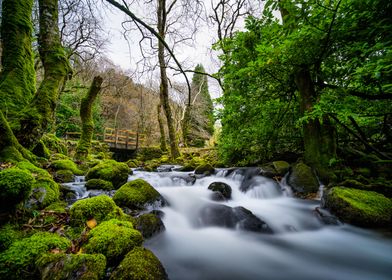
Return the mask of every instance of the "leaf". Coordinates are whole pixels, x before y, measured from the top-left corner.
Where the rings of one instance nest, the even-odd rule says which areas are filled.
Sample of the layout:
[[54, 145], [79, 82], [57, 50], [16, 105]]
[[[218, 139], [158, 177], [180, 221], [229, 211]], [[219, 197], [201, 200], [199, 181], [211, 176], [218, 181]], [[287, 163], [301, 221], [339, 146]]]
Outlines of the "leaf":
[[89, 220], [85, 223], [87, 224], [88, 228], [92, 229], [97, 226], [97, 222], [94, 218]]

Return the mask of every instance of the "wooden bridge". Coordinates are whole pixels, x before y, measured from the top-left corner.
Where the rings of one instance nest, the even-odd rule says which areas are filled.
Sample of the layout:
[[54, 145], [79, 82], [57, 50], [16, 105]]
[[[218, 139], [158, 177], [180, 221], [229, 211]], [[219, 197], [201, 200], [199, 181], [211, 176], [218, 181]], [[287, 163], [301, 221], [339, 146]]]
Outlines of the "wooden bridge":
[[[128, 130], [119, 129], [111, 128], [106, 127], [104, 130], [104, 134], [96, 134], [95, 136], [97, 140], [102, 141], [108, 144], [111, 150], [137, 150], [142, 144], [144, 140], [144, 135]], [[76, 139], [80, 138], [81, 132], [67, 132], [65, 139]]]

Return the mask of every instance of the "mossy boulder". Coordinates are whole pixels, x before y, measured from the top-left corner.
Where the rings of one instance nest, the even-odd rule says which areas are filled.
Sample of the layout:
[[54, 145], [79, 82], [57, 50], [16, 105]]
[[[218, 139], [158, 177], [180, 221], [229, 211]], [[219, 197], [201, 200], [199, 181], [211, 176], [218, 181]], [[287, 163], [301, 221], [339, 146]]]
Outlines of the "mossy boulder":
[[2, 252], [10, 247], [13, 242], [14, 242], [22, 237], [22, 233], [19, 231], [15, 230], [13, 226], [9, 224], [5, 224], [0, 230], [0, 252]]
[[324, 200], [324, 207], [328, 209], [343, 221], [352, 224], [365, 227], [387, 227], [391, 226], [392, 216], [392, 201], [381, 194], [375, 192], [341, 187], [334, 187], [326, 193]]
[[273, 166], [275, 169], [278, 175], [282, 176], [286, 174], [289, 170], [290, 168], [290, 164], [288, 162], [284, 161], [276, 161], [272, 162]]
[[137, 230], [140, 231], [144, 238], [150, 238], [156, 235], [165, 230], [165, 227], [160, 217], [157, 215], [153, 213], [148, 213], [138, 216], [135, 220], [134, 225]]
[[30, 162], [26, 161], [20, 161], [22, 162], [18, 162], [16, 166], [17, 167], [20, 169], [29, 171], [35, 178], [52, 178], [48, 171], [39, 167], [38, 167]]
[[318, 191], [319, 187], [319, 183], [311, 168], [303, 163], [296, 163], [292, 168], [289, 175], [288, 180], [288, 184], [292, 187], [294, 191], [301, 194], [305, 194], [314, 193]]
[[83, 175], [84, 173], [83, 171], [79, 169], [77, 165], [71, 160], [67, 159], [62, 159], [60, 160], [51, 161], [53, 162], [50, 164], [50, 168], [54, 169], [55, 171], [62, 170], [68, 170], [72, 172], [73, 174], [78, 175]]
[[212, 182], [208, 187], [208, 189], [214, 192], [212, 199], [218, 201], [223, 200], [227, 200], [231, 198], [232, 189], [231, 188], [228, 184], [221, 182]]
[[108, 220], [114, 218], [120, 218], [124, 216], [124, 214], [122, 211], [114, 202], [109, 196], [105, 195], [101, 195], [94, 197], [80, 200], [74, 203], [70, 209], [70, 214], [71, 224], [77, 226], [84, 226], [88, 220], [95, 219], [99, 223], [103, 221]]
[[14, 207], [18, 204], [27, 199], [30, 194], [33, 185], [34, 179], [32, 175], [29, 171], [19, 169], [19, 168], [12, 167], [12, 168], [7, 169], [0, 171], [0, 210], [9, 210]]
[[113, 190], [114, 188], [112, 183], [108, 181], [100, 179], [91, 179], [86, 182], [85, 186], [87, 190], [94, 189], [109, 190]]
[[120, 221], [116, 219], [114, 219], [103, 222], [99, 225], [90, 231], [87, 244], [83, 248], [83, 250], [88, 253], [100, 253], [106, 256], [109, 263], [114, 263], [118, 262], [131, 250], [136, 246], [140, 246], [143, 242], [143, 238], [140, 232], [134, 229], [132, 223], [127, 221]]
[[120, 264], [113, 272], [110, 279], [115, 280], [135, 279], [142, 280], [164, 280], [168, 279], [166, 272], [164, 268], [157, 257], [150, 251], [144, 248], [140, 247], [136, 247], [125, 256], [124, 260]]
[[126, 207], [132, 209], [143, 209], [146, 204], [152, 204], [156, 202], [161, 200], [161, 197], [158, 191], [157, 191], [147, 182], [142, 179], [136, 179], [125, 184], [117, 191], [113, 197], [113, 199], [118, 206], [122, 207]]
[[38, 275], [38, 271], [35, 264], [36, 261], [39, 257], [53, 249], [57, 249], [63, 251], [71, 246], [71, 242], [65, 238], [53, 233], [44, 232], [40, 232], [30, 236], [32, 237], [22, 239], [13, 243], [7, 250], [0, 254], [0, 279], [8, 279], [12, 280], [27, 279], [39, 279]]
[[213, 167], [209, 164], [202, 164], [198, 166], [197, 166], [195, 170], [195, 174], [200, 174], [209, 175], [214, 174], [215, 170], [214, 167]]
[[104, 255], [100, 254], [67, 254], [61, 253], [59, 254], [46, 254], [38, 259], [37, 263], [41, 276], [41, 280], [61, 280], [65, 279], [96, 280], [102, 279], [105, 275], [106, 259]]
[[63, 183], [73, 182], [75, 178], [75, 177], [72, 171], [70, 170], [59, 170], [55, 172], [53, 177], [56, 182]]
[[132, 173], [131, 169], [130, 169], [126, 163], [122, 163], [112, 160], [105, 160], [100, 163], [96, 165], [87, 172], [86, 176], [86, 180], [95, 179], [100, 179], [108, 181], [112, 183], [115, 189], [117, 189], [122, 185], [126, 183], [128, 179], [128, 175]]
[[28, 208], [33, 209], [41, 209], [59, 200], [60, 192], [60, 186], [54, 181], [50, 178], [37, 178], [34, 183], [32, 191], [28, 201]]

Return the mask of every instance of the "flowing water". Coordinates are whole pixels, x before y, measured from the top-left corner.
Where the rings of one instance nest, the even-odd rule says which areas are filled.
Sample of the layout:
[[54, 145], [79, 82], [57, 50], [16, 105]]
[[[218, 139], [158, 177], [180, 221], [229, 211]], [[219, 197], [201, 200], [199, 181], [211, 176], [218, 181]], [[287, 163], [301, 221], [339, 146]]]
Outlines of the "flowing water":
[[[165, 172], [153, 173], [137, 171], [129, 179], [143, 178], [158, 190], [168, 202], [168, 206], [161, 209], [165, 213], [163, 221], [167, 230], [154, 238], [146, 241], [145, 245], [157, 255], [165, 267], [171, 280], [245, 279], [318, 279], [335, 280], [364, 279], [368, 280], [385, 279], [392, 279], [392, 241], [374, 233], [346, 225], [324, 225], [316, 214], [315, 208], [319, 206], [319, 202], [292, 198], [290, 189], [283, 183], [279, 185], [272, 180], [259, 176], [248, 178], [235, 171], [229, 174], [227, 170], [222, 170], [215, 175], [195, 180], [183, 172]], [[231, 207], [243, 206], [269, 225], [275, 234], [255, 233], [243, 230], [218, 227], [200, 227], [200, 210], [212, 204], [224, 204]], [[225, 202], [216, 202], [211, 199], [211, 191], [207, 189], [209, 184], [217, 181], [227, 183], [232, 187], [232, 199]], [[250, 190], [244, 192], [240, 191], [245, 179]]]

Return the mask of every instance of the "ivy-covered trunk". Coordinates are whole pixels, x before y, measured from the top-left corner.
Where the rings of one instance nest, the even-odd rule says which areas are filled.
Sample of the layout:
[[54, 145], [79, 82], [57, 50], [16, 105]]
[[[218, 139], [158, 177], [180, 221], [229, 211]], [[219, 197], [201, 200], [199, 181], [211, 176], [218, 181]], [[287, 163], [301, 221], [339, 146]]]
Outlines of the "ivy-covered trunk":
[[[160, 92], [161, 102], [167, 121], [171, 153], [171, 158], [176, 158], [180, 156], [176, 136], [172, 114], [169, 101], [169, 89], [166, 68], [165, 56], [164, 49], [164, 45], [160, 40], [158, 43], [158, 57], [160, 69], [160, 76], [161, 80], [160, 85]], [[166, 18], [167, 14], [166, 11], [166, 0], [158, 0], [158, 7], [157, 11], [158, 17], [158, 28], [159, 34], [164, 40], [166, 29]]]
[[81, 136], [76, 150], [75, 159], [82, 159], [87, 157], [91, 146], [91, 142], [94, 130], [94, 125], [92, 113], [92, 108], [95, 100], [100, 91], [103, 80], [101, 76], [95, 76], [89, 90], [85, 97], [81, 100], [80, 113], [82, 124], [82, 131]]
[[[310, 165], [321, 168], [327, 168], [331, 158], [336, 158], [336, 137], [335, 128], [332, 124], [327, 116], [324, 116], [321, 123], [319, 119], [308, 119], [303, 125], [304, 154], [305, 160]], [[314, 86], [311, 77], [310, 72], [306, 66], [304, 66], [296, 70], [295, 77], [295, 82], [300, 95], [300, 110], [303, 115], [312, 110], [316, 94]]]
[[64, 49], [61, 44], [60, 39], [58, 25], [58, 0], [39, 0], [39, 21], [40, 25], [39, 40], [39, 53], [44, 69], [44, 78], [30, 105], [23, 112], [20, 122], [20, 127], [16, 134], [18, 141], [25, 147], [30, 148], [34, 147], [53, 121], [53, 113], [55, 109], [57, 100], [67, 78], [71, 74], [71, 69]]

